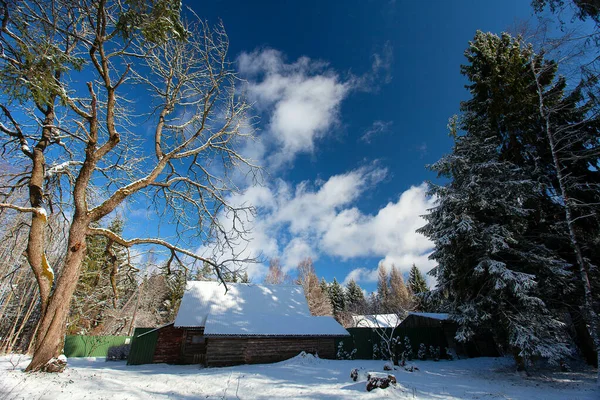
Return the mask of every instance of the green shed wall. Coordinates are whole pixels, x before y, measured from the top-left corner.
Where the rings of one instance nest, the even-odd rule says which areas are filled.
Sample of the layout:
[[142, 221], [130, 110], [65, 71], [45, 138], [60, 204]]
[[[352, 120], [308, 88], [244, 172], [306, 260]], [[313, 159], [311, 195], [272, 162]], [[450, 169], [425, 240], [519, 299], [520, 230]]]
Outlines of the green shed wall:
[[[350, 353], [353, 349], [357, 350], [355, 354], [355, 359], [373, 359], [373, 347], [376, 343], [380, 348], [382, 347], [381, 338], [375, 329], [367, 328], [346, 328], [352, 337], [348, 338], [336, 339], [336, 353], [340, 342], [343, 342], [343, 347], [346, 352]], [[396, 328], [394, 332], [394, 337], [398, 338], [399, 348], [403, 346], [405, 337], [409, 337], [413, 353], [416, 357], [420, 343], [424, 343], [428, 347], [431, 345], [435, 347], [439, 346], [443, 354], [445, 347], [448, 347], [442, 326], [434, 328], [427, 327], [419, 328]], [[385, 336], [389, 338], [391, 328], [387, 328]]]
[[65, 356], [70, 357], [106, 357], [109, 347], [125, 344], [126, 341], [132, 337], [128, 336], [96, 336], [74, 335], [65, 336], [64, 351]]
[[135, 365], [148, 364], [152, 363], [157, 342], [158, 336], [158, 330], [155, 330], [142, 336], [139, 336], [156, 328], [135, 328], [127, 363], [127, 365]]

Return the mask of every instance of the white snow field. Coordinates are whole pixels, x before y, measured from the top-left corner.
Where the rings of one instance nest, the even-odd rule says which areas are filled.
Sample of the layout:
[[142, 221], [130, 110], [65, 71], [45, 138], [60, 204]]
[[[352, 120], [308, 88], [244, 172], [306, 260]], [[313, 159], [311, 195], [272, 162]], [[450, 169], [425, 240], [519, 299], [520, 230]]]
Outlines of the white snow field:
[[[538, 372], [535, 377], [524, 378], [514, 373], [511, 358], [484, 358], [450, 361], [419, 361], [409, 364], [419, 367], [419, 372], [394, 371], [398, 381], [398, 386], [366, 392], [366, 371], [382, 371], [384, 361], [357, 360], [340, 361], [316, 359], [309, 355], [274, 364], [249, 365], [221, 368], [199, 368], [193, 365], [177, 366], [162, 364], [128, 366], [123, 362], [107, 362], [102, 359], [70, 359], [67, 369], [61, 374], [26, 374], [21, 371], [30, 359], [15, 355], [0, 357], [0, 399], [108, 399], [113, 400], [128, 399], [345, 399], [397, 398], [402, 399], [534, 399], [567, 400], [600, 399], [600, 392], [595, 384], [594, 370], [588, 368], [578, 372]], [[361, 368], [359, 382], [353, 382], [349, 376], [352, 368]]]

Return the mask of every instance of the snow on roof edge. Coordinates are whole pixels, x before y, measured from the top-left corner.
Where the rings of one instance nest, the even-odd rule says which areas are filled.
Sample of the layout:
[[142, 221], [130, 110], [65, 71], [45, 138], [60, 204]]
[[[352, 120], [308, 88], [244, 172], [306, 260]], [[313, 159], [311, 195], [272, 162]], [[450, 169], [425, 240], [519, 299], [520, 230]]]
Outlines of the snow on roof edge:
[[443, 321], [448, 320], [450, 320], [450, 315], [446, 313], [437, 313], [417, 312], [409, 312], [408, 314], [422, 317], [427, 318]]

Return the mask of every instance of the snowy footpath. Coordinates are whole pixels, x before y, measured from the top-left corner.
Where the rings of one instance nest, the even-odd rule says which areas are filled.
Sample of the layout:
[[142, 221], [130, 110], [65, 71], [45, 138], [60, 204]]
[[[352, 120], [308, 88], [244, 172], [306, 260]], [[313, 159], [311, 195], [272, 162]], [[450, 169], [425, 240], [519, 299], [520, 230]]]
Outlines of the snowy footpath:
[[[67, 369], [61, 374], [26, 374], [21, 371], [27, 364], [28, 358], [15, 355], [0, 357], [0, 399], [108, 399], [112, 400], [129, 399], [353, 399], [389, 398], [410, 399], [499, 399], [600, 400], [600, 393], [594, 383], [594, 370], [588, 369], [577, 372], [538, 372], [533, 377], [524, 378], [512, 372], [512, 360], [499, 358], [485, 358], [451, 361], [418, 361], [410, 364], [420, 368], [416, 372], [394, 371], [398, 381], [396, 387], [365, 392], [366, 371], [383, 371], [384, 361], [363, 360], [341, 361], [316, 359], [309, 355], [274, 364], [250, 365], [222, 368], [199, 368], [195, 366], [175, 366], [163, 364], [128, 366], [123, 362], [107, 362], [102, 359], [70, 359]], [[360, 368], [359, 382], [353, 382], [349, 375], [352, 368]]]

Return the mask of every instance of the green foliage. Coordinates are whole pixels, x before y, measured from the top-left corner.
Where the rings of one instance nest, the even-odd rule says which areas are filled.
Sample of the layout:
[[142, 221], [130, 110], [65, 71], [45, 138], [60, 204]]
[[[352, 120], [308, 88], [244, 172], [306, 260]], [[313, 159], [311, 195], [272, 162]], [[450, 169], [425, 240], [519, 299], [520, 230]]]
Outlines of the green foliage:
[[120, 14], [116, 27], [117, 29], [126, 40], [132, 37], [136, 31], [139, 31], [148, 42], [160, 44], [171, 38], [176, 38], [182, 40], [186, 39], [188, 33], [180, 19], [182, 5], [180, 0], [126, 0], [128, 9]]
[[320, 282], [320, 287], [323, 293], [329, 294], [329, 286], [325, 279], [323, 277]]
[[166, 276], [166, 280], [168, 291], [168, 297], [166, 303], [169, 313], [169, 320], [173, 320], [176, 316], [183, 296], [185, 291], [187, 281], [186, 274], [180, 271], [175, 272]]
[[[68, 328], [69, 333], [89, 332], [102, 324], [106, 315], [106, 311], [119, 305], [122, 298], [128, 299], [136, 289], [136, 284], [132, 277], [127, 274], [129, 265], [126, 250], [121, 246], [112, 243], [109, 249], [109, 240], [103, 236], [96, 235], [86, 237], [86, 256], [82, 264], [81, 274], [74, 295], [70, 312]], [[124, 221], [118, 216], [108, 224], [107, 229], [119, 235], [123, 232]], [[117, 293], [113, 292], [116, 287]], [[115, 284], [114, 289], [111, 282]], [[99, 227], [99, 223], [94, 226]]]
[[[85, 63], [83, 58], [73, 54], [70, 49], [65, 46], [59, 33], [49, 31], [47, 26], [37, 21], [31, 21], [25, 17], [24, 7], [29, 7], [39, 12], [35, 4], [26, 4], [19, 2], [9, 2], [4, 4], [6, 12], [2, 17], [2, 23], [13, 35], [3, 34], [2, 51], [7, 56], [0, 65], [0, 91], [10, 100], [22, 102], [32, 101], [42, 108], [54, 102], [56, 98], [62, 96], [62, 87], [60, 81], [61, 74], [70, 70], [82, 71]], [[57, 13], [66, 12], [66, 6], [58, 5]]]
[[457, 339], [465, 340], [482, 330], [492, 332], [497, 340], [515, 349], [524, 358], [536, 356], [557, 360], [569, 353], [562, 324], [556, 317], [558, 310], [551, 309], [553, 301], [569, 294], [571, 277], [567, 264], [560, 253], [551, 248], [548, 238], [555, 234], [548, 224], [556, 215], [556, 205], [548, 195], [548, 176], [551, 172], [548, 145], [539, 137], [544, 128], [539, 117], [539, 105], [530, 63], [545, 67], [540, 75], [541, 85], [555, 97], [547, 105], [559, 100], [564, 81], [553, 82], [556, 65], [533, 53], [532, 47], [507, 34], [500, 36], [478, 32], [465, 54], [469, 63], [460, 69], [468, 80], [471, 99], [461, 104], [462, 113], [455, 126], [458, 130], [452, 152], [430, 167], [440, 175], [451, 180], [444, 186], [431, 186], [431, 194], [438, 197], [437, 205], [426, 218], [429, 223], [420, 230], [436, 244], [431, 258], [439, 263], [433, 272], [439, 281], [434, 295], [445, 301], [453, 317], [459, 324]]
[[409, 286], [413, 294], [420, 294], [425, 293], [429, 291], [425, 278], [414, 263], [409, 274], [409, 281], [408, 279]]
[[345, 294], [346, 298], [345, 302], [347, 310], [354, 313], [363, 313], [366, 306], [366, 302], [362, 291], [360, 287], [355, 281], [354, 279], [351, 279], [346, 286]]
[[342, 312], [346, 310], [345, 298], [343, 288], [338, 282], [336, 278], [334, 278], [332, 283], [329, 287], [329, 295], [331, 302], [334, 316], [339, 316]]
[[377, 293], [377, 297], [379, 312], [385, 313], [389, 312], [389, 304], [390, 294], [389, 279], [388, 275], [384, 267], [380, 265], [378, 271]]
[[[567, 0], [567, 2], [572, 4], [575, 9], [575, 15], [581, 20], [585, 20], [590, 17], [595, 23], [600, 23], [600, 6], [596, 0]], [[542, 12], [545, 8], [549, 8], [554, 13], [559, 12], [565, 8], [565, 0], [532, 0], [532, 5], [536, 13]]]
[[247, 271], [243, 271], [245, 272], [241, 275], [240, 282], [241, 283], [251, 283], [251, 281], [248, 275]]

